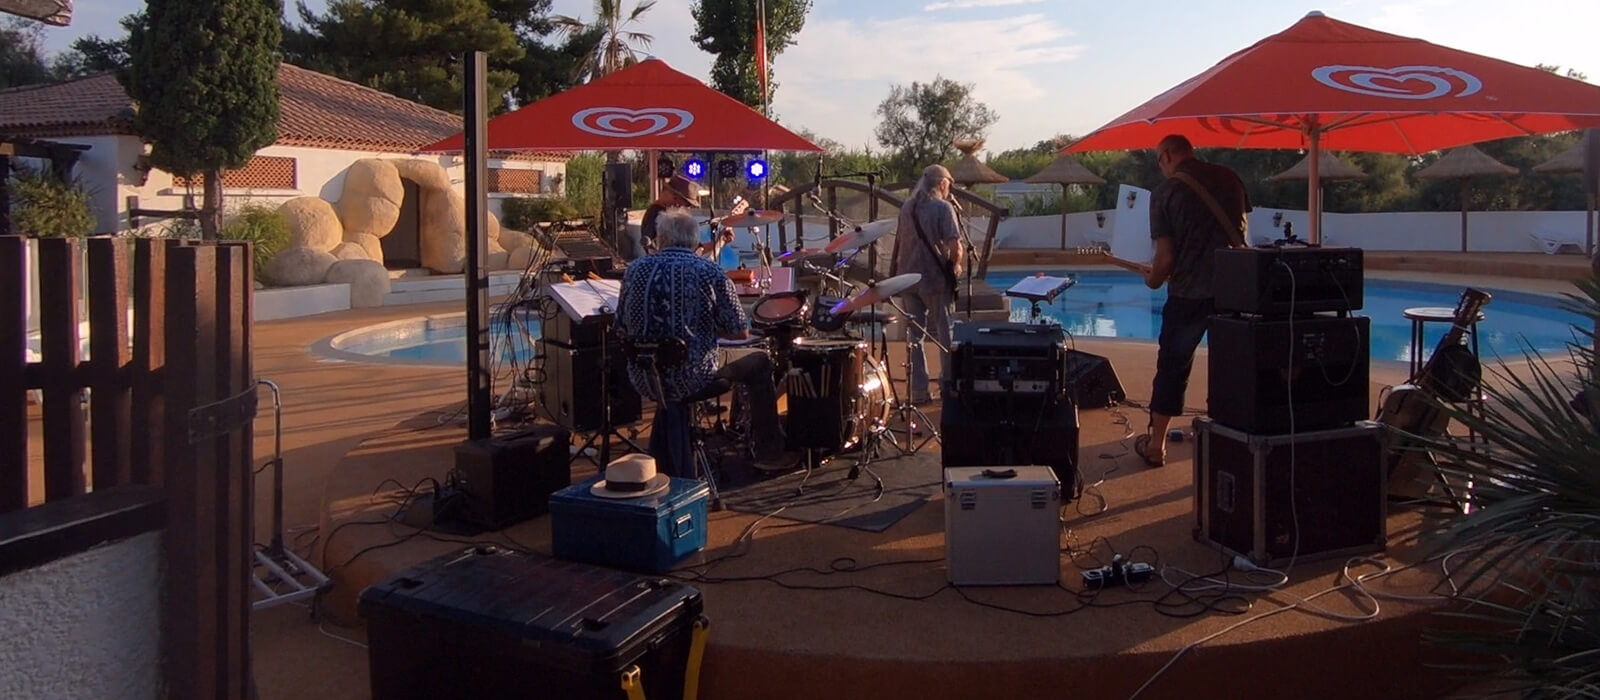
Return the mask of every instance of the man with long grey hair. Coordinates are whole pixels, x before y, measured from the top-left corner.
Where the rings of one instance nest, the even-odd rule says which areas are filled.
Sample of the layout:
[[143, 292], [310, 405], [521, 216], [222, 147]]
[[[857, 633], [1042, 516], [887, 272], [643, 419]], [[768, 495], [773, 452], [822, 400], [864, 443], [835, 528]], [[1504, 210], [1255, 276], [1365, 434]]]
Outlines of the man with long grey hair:
[[[932, 401], [926, 356], [922, 344], [924, 327], [943, 348], [949, 348], [951, 336], [951, 318], [954, 311], [956, 281], [961, 275], [965, 256], [960, 240], [956, 211], [950, 189], [953, 179], [946, 167], [937, 164], [926, 167], [912, 194], [900, 211], [891, 263], [891, 274], [921, 273], [921, 280], [902, 294], [902, 306], [916, 323], [907, 325], [907, 344], [911, 365], [910, 400], [917, 405]], [[940, 349], [941, 379], [949, 377], [949, 355]]]
[[[659, 369], [663, 397], [656, 395], [654, 378], [647, 368], [629, 364], [629, 381], [643, 395], [655, 401], [677, 402], [702, 390], [718, 376], [746, 386], [750, 401], [751, 427], [758, 467], [786, 467], [798, 459], [785, 451], [782, 430], [778, 420], [776, 391], [771, 360], [765, 353], [751, 353], [718, 369], [718, 338], [736, 340], [749, 337], [748, 322], [732, 281], [717, 264], [696, 254], [701, 225], [687, 209], [671, 207], [655, 220], [659, 252], [630, 264], [625, 275], [618, 304], [617, 328], [624, 337], [639, 340], [681, 339], [687, 344], [687, 360], [678, 366]], [[669, 460], [669, 466], [682, 470], [677, 476], [693, 477], [692, 467], [677, 467], [678, 460]]]

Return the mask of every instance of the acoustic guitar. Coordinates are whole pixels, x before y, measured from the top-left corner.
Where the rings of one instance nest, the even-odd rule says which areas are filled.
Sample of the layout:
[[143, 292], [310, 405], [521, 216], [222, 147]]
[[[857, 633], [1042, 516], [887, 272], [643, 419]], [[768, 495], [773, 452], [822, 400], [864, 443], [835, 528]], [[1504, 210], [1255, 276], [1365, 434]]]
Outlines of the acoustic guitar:
[[1424, 466], [1432, 468], [1432, 458], [1426, 451], [1414, 449], [1422, 440], [1442, 436], [1448, 427], [1450, 416], [1439, 402], [1467, 400], [1477, 391], [1481, 369], [1475, 356], [1461, 341], [1465, 333], [1492, 298], [1487, 292], [1469, 288], [1463, 292], [1453, 314], [1452, 325], [1438, 344], [1428, 361], [1410, 383], [1393, 387], [1385, 398], [1376, 420], [1390, 429], [1384, 431], [1382, 457], [1392, 494], [1408, 498], [1423, 497], [1427, 489], [1422, 481]]

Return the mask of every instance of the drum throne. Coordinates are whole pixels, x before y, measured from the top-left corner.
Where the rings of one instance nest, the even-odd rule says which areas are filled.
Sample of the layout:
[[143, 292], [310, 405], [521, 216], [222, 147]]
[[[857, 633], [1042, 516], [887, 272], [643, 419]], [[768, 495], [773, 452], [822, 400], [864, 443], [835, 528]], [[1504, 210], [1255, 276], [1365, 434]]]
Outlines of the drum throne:
[[680, 366], [688, 360], [687, 344], [680, 338], [622, 338], [621, 343], [623, 353], [630, 365], [638, 368], [651, 377], [656, 408], [649, 445], [649, 452], [662, 467], [663, 472], [673, 477], [704, 479], [710, 488], [712, 510], [721, 510], [722, 504], [718, 487], [707, 449], [707, 438], [719, 429], [719, 421], [711, 417], [721, 415], [720, 398], [733, 389], [732, 381], [718, 376], [698, 392], [675, 400], [666, 400], [660, 372]]

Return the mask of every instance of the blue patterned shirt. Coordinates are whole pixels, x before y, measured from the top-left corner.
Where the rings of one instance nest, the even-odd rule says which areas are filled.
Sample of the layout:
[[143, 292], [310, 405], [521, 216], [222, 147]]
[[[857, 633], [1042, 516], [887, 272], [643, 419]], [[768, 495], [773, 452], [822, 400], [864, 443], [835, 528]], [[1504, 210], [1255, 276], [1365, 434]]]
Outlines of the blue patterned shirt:
[[[680, 338], [687, 342], [688, 359], [682, 366], [662, 370], [661, 378], [666, 400], [676, 400], [699, 391], [713, 379], [717, 369], [718, 337], [740, 333], [747, 328], [747, 320], [733, 283], [718, 265], [684, 248], [669, 248], [630, 264], [624, 278], [619, 303], [618, 325], [622, 335], [631, 338]], [[641, 394], [658, 401], [649, 371], [629, 364], [630, 381]]]

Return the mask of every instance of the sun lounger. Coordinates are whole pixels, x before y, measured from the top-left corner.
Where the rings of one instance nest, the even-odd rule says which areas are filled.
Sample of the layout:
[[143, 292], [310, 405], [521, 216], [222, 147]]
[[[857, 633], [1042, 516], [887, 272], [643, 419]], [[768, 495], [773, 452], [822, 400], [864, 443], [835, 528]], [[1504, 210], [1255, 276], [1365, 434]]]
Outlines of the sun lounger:
[[1528, 234], [1534, 240], [1542, 252], [1553, 255], [1559, 253], [1564, 248], [1570, 247], [1576, 253], [1583, 253], [1585, 248], [1585, 242], [1581, 237], [1568, 233], [1549, 231], [1541, 231]]

